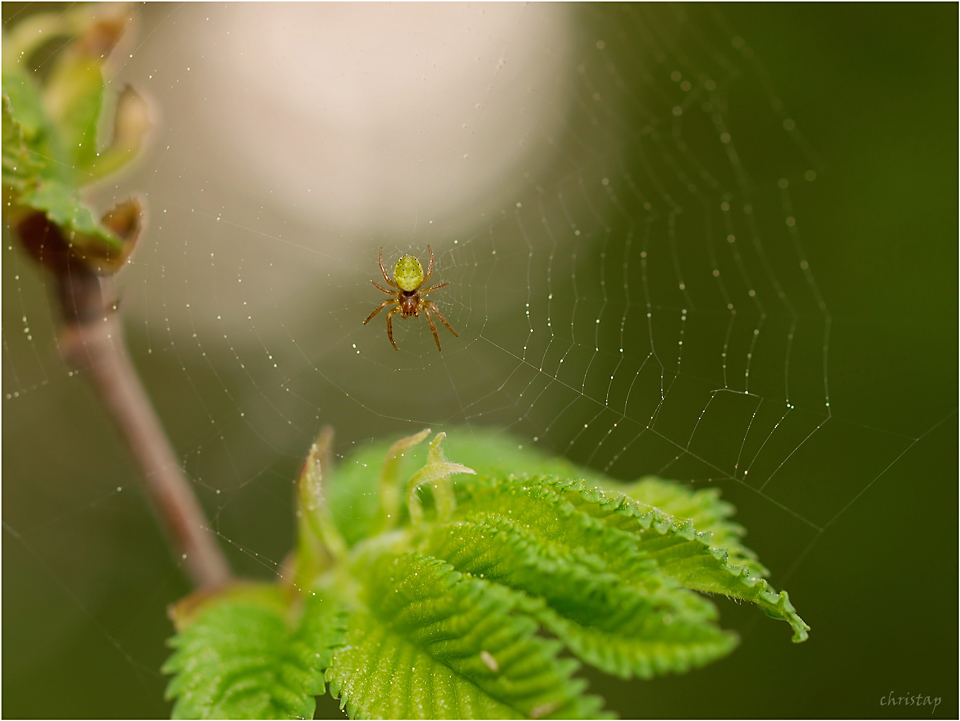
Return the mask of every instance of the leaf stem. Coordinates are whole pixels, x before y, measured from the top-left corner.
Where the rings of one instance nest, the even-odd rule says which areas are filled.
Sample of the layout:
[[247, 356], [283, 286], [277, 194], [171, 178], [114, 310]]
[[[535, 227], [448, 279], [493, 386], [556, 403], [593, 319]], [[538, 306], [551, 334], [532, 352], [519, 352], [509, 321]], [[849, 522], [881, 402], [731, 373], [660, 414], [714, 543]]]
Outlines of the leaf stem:
[[145, 490], [178, 555], [183, 558], [186, 571], [197, 588], [209, 588], [227, 583], [231, 578], [231, 572], [225, 556], [217, 544], [201, 507], [188, 482], [127, 351], [122, 325], [115, 310], [115, 296], [111, 279], [99, 277], [80, 263], [74, 263], [57, 275], [59, 296], [64, 318], [59, 338], [60, 353], [68, 363], [82, 371], [119, 430], [140, 469]]

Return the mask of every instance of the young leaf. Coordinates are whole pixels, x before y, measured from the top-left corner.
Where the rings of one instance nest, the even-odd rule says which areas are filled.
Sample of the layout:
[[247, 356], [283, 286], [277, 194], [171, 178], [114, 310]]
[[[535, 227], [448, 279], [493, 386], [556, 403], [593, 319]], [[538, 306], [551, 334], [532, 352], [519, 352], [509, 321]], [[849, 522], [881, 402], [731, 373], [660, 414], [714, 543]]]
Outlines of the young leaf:
[[[42, 112], [36, 91], [30, 79], [8, 74], [4, 76], [3, 119], [3, 184], [15, 191], [13, 202], [20, 208], [42, 212], [48, 220], [59, 227], [62, 238], [74, 248], [77, 256], [90, 255], [95, 257], [118, 258], [124, 254], [124, 244], [114, 233], [96, 221], [92, 212], [81, 199], [75, 175], [68, 162], [57, 157], [59, 144]], [[24, 238], [24, 242], [29, 244], [30, 239]]]
[[28, 149], [36, 154], [33, 160], [42, 166], [44, 159], [51, 158], [59, 149], [50, 147], [53, 132], [43, 107], [39, 89], [31, 78], [17, 71], [3, 70], [3, 95], [7, 97], [9, 104], [8, 110], [12, 118], [21, 128], [23, 142]]
[[119, 253], [122, 249], [121, 241], [96, 221], [92, 212], [81, 200], [77, 191], [53, 179], [40, 179], [36, 188], [21, 195], [19, 199], [20, 204], [45, 213], [46, 217], [61, 228], [65, 237], [78, 246], [82, 250], [94, 244], [100, 244], [111, 252]]
[[[113, 144], [101, 154], [97, 134], [105, 99], [102, 69], [111, 49], [130, 22], [129, 10], [94, 12], [81, 7], [58, 13], [39, 13], [5, 39], [3, 85], [3, 175], [5, 214], [28, 252], [58, 274], [66, 273], [72, 264], [82, 263], [96, 273], [115, 273], [131, 254], [143, 222], [143, 198], [129, 200], [100, 220], [81, 197], [81, 187], [128, 162], [140, 148], [148, 125], [146, 106], [136, 93], [126, 91], [118, 104]], [[30, 56], [39, 48], [38, 38], [52, 38], [62, 35], [70, 38], [50, 62], [53, 67], [41, 85], [29, 65]], [[127, 233], [119, 232], [113, 221], [135, 208], [136, 220], [123, 223]]]
[[598, 714], [600, 699], [581, 695], [585, 682], [570, 678], [578, 663], [556, 658], [562, 644], [536, 636], [537, 622], [523, 614], [519, 595], [493, 583], [459, 573], [441, 561], [415, 552], [398, 555], [385, 554], [375, 561], [354, 564], [365, 583], [365, 607], [351, 614], [345, 645], [336, 652], [326, 677], [333, 693], [352, 717], [423, 718], [450, 718], [586, 717]]
[[346, 553], [346, 546], [330, 514], [330, 508], [326, 501], [326, 494], [332, 467], [333, 429], [325, 427], [312, 447], [299, 473], [297, 494], [296, 513], [298, 520], [298, 567], [296, 573], [296, 583], [311, 585], [319, 572], [336, 560], [342, 559]]
[[491, 515], [436, 527], [427, 544], [428, 551], [452, 563], [455, 568], [522, 592], [536, 602], [525, 605], [525, 609], [571, 648], [584, 661], [624, 678], [686, 671], [722, 657], [736, 646], [736, 634], [722, 631], [713, 623], [717, 614], [712, 604], [663, 578], [655, 563], [648, 564], [642, 583], [613, 571], [612, 559], [587, 552], [584, 548], [555, 542], [510, 519]]
[[[330, 489], [330, 503], [340, 531], [351, 546], [389, 526], [384, 519], [389, 514], [394, 520], [394, 526], [407, 512], [399, 506], [400, 486], [426, 464], [428, 448], [421, 444], [429, 430], [393, 443], [389, 440], [369, 443], [352, 454], [336, 470], [336, 478]], [[550, 474], [568, 478], [584, 478], [598, 482], [611, 480], [601, 474], [580, 468], [563, 458], [549, 456], [532, 447], [517, 448], [523, 443], [503, 432], [472, 428], [453, 432], [445, 439], [446, 455], [482, 475], [496, 476]], [[389, 476], [389, 482], [383, 481], [383, 476]], [[382, 474], [378, 483], [377, 470]]]
[[29, 182], [39, 173], [40, 165], [31, 156], [30, 150], [26, 142], [22, 125], [13, 116], [8, 95], [4, 92], [2, 99], [2, 161], [3, 185], [20, 192], [24, 192]]
[[189, 598], [175, 612], [179, 633], [169, 642], [176, 650], [163, 666], [163, 672], [175, 674], [167, 688], [166, 697], [176, 699], [173, 718], [312, 718], [315, 708], [315, 696], [324, 692], [323, 674], [334, 648], [340, 644], [343, 633], [342, 613], [337, 605], [322, 596], [307, 595], [299, 625], [292, 627], [289, 620], [291, 609], [286, 596], [275, 586], [253, 585], [235, 587], [199, 601], [199, 607], [192, 607]]
[[[405, 449], [395, 455], [387, 451], [394, 445], [388, 441], [368, 444], [349, 456], [336, 470], [328, 487], [327, 497], [337, 528], [349, 547], [396, 524], [401, 511], [401, 479], [408, 480], [416, 468], [410, 468], [408, 474], [398, 473], [396, 467], [404, 462]], [[381, 480], [380, 475], [388, 475], [387, 480]], [[423, 433], [421, 440], [428, 434]]]
[[88, 181], [92, 182], [117, 171], [128, 165], [139, 153], [150, 130], [151, 125], [149, 108], [145, 99], [130, 86], [126, 86], [116, 100], [116, 107], [114, 113], [113, 134], [108, 145], [101, 148], [98, 155], [85, 166]]
[[67, 153], [66, 160], [70, 166], [79, 170], [87, 168], [96, 161], [98, 148], [97, 137], [104, 85], [102, 74], [103, 58], [89, 56], [75, 52], [61, 54], [44, 87], [44, 104]]
[[807, 640], [809, 627], [798, 615], [785, 590], [777, 594], [767, 582], [739, 557], [731, 558], [726, 549], [714, 546], [709, 533], [699, 533], [690, 519], [676, 519], [660, 510], [638, 502], [623, 494], [612, 494], [580, 482], [559, 481], [558, 485], [565, 488], [567, 496], [576, 506], [618, 528], [635, 534], [640, 541], [640, 548], [656, 561], [661, 570], [686, 588], [747, 600], [763, 609], [768, 615], [788, 622], [793, 630], [793, 642], [798, 643]]
[[724, 656], [736, 645], [736, 636], [715, 627], [716, 609], [710, 602], [683, 588], [660, 571], [656, 563], [640, 549], [636, 536], [612, 527], [576, 508], [559, 493], [551, 476], [518, 479], [482, 477], [461, 487], [456, 523], [436, 526], [423, 549], [452, 563], [459, 570], [491, 579], [545, 602], [532, 613], [585, 661], [623, 677], [681, 672]]
[[461, 464], [448, 462], [443, 452], [442, 443], [446, 437], [446, 433], [438, 433], [429, 446], [427, 463], [409, 479], [407, 494], [407, 508], [411, 522], [415, 527], [422, 522], [424, 514], [418, 492], [422, 486], [432, 490], [434, 504], [439, 520], [447, 520], [456, 508], [456, 503], [450, 476], [457, 474], [476, 475], [474, 470]]
[[402, 438], [391, 444], [382, 463], [377, 484], [377, 517], [374, 526], [375, 532], [380, 533], [391, 529], [399, 523], [402, 515], [402, 478], [412, 478], [410, 474], [401, 477], [400, 472], [407, 454], [412, 451], [431, 433], [428, 427], [413, 435]]
[[[545, 504], [552, 509], [557, 519], [570, 518], [572, 507], [633, 538], [640, 553], [619, 554], [616, 570], [638, 579], [643, 569], [636, 566], [637, 560], [645, 557], [655, 562], [663, 573], [686, 588], [729, 596], [749, 601], [759, 606], [769, 615], [789, 622], [794, 631], [794, 643], [806, 640], [809, 628], [796, 613], [785, 592], [775, 593], [763, 578], [757, 575], [747, 565], [730, 565], [727, 550], [711, 546], [709, 533], [699, 533], [689, 518], [677, 520], [659, 510], [638, 502], [621, 493], [610, 493], [583, 481], [543, 477], [519, 479], [506, 489], [511, 499], [508, 504], [516, 514], [519, 508]], [[498, 494], [488, 482], [486, 488], [482, 482], [460, 492], [471, 497], [460, 501], [465, 506], [473, 503], [496, 504]], [[573, 524], [556, 522], [546, 532], [554, 534], [570, 534]], [[600, 542], [605, 536], [597, 536], [593, 542]]]
[[639, 502], [659, 509], [677, 519], [690, 519], [699, 532], [710, 532], [710, 547], [727, 549], [729, 565], [747, 565], [755, 575], [767, 577], [770, 571], [758, 561], [755, 552], [741, 544], [746, 531], [742, 526], [729, 520], [736, 510], [734, 506], [720, 498], [721, 490], [715, 486], [696, 490], [678, 483], [670, 482], [650, 476], [630, 484], [604, 484], [607, 490], [613, 492], [619, 491]]
[[[743, 530], [728, 520], [733, 508], [719, 500], [715, 491], [696, 492], [649, 478], [627, 487], [571, 469], [569, 479], [540, 473], [515, 477], [498, 470], [494, 454], [512, 445], [503, 438], [472, 438], [472, 452], [450, 457], [489, 469], [485, 476], [445, 457], [441, 432], [426, 449], [424, 433], [361, 451], [335, 474], [328, 473], [332, 438], [325, 433], [311, 452], [300, 479], [300, 576], [314, 577], [326, 591], [308, 600], [301, 616], [283, 604], [289, 596], [277, 591], [251, 599], [241, 594], [193, 609], [188, 605], [179, 615], [178, 649], [167, 665], [179, 673], [169, 689], [180, 715], [291, 715], [313, 711], [307, 696], [322, 692], [324, 678], [351, 717], [447, 718], [584, 717], [600, 714], [600, 700], [584, 694], [585, 682], [572, 677], [578, 661], [558, 656], [564, 648], [591, 665], [624, 678], [688, 671], [725, 655], [736, 645], [736, 635], [718, 628], [716, 607], [694, 590], [722, 593], [751, 601], [793, 625], [797, 637], [807, 632], [784, 594], [774, 594], [756, 572], [750, 552], [739, 543]], [[518, 449], [505, 453], [526, 469], [561, 467], [536, 453], [520, 463]], [[617, 490], [623, 488], [642, 498], [643, 503]], [[733, 555], [715, 544], [728, 543]]]

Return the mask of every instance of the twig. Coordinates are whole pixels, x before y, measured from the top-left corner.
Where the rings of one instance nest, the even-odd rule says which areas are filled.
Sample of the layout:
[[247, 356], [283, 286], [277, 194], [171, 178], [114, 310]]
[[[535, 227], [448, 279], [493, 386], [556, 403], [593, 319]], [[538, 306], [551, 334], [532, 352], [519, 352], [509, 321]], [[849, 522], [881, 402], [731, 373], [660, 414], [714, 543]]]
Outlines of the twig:
[[59, 344], [64, 359], [73, 366], [84, 370], [84, 374], [118, 427], [140, 468], [147, 494], [195, 586], [199, 588], [208, 588], [224, 584], [231, 579], [231, 572], [225, 556], [211, 533], [203, 511], [188, 482], [128, 354], [120, 321], [116, 312], [112, 280], [98, 276], [85, 266], [74, 263], [57, 275], [60, 300], [64, 315]]

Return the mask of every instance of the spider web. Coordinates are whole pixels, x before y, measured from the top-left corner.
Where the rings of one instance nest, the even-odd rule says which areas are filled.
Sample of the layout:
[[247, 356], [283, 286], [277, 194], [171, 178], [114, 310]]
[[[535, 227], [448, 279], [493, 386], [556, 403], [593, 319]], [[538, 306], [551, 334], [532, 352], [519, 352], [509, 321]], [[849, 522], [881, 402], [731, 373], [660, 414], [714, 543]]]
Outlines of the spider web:
[[[831, 405], [831, 351], [836, 341], [830, 299], [817, 282], [822, 239], [805, 231], [804, 219], [825, 170], [745, 41], [711, 8], [534, 6], [206, 5], [145, 5], [136, 10], [138, 37], [107, 83], [115, 90], [130, 82], [151, 96], [158, 119], [154, 149], [135, 171], [97, 190], [103, 206], [140, 190], [149, 200], [150, 228], [119, 283], [131, 350], [217, 533], [239, 571], [264, 577], [277, 570], [292, 541], [291, 478], [322, 424], [335, 425], [339, 457], [366, 440], [428, 427], [466, 434], [489, 427], [627, 481], [651, 473], [700, 487], [718, 485], [734, 503], [779, 588], [815, 542], [919, 437], [920, 429], [872, 428]], [[122, 450], [75, 373], [64, 368], [55, 351], [55, 310], [45, 299], [46, 281], [4, 237], [4, 408], [19, 428], [48, 430], [76, 460], [47, 457], [30, 489], [4, 485], [6, 541], [26, 548], [25, 573], [46, 592], [45, 608], [69, 607], [78, 621], [53, 621], [21, 666], [37, 665], [62, 631], [107, 641], [123, 676], [137, 679], [132, 691], [159, 701], [161, 651], [130, 653], [139, 632], [165, 634], [158, 610], [184, 590], [146, 513]], [[437, 256], [433, 281], [451, 284], [431, 295], [460, 337], [439, 326], [440, 353], [424, 319], [394, 319], [397, 352], [388, 344], [382, 313], [366, 327], [361, 322], [384, 297], [371, 287], [381, 246], [388, 269], [407, 252], [426, 262], [428, 245]], [[135, 580], [110, 581], [106, 559], [135, 573], [144, 587], [130, 609], [117, 610], [103, 595]], [[18, 476], [37, 466], [36, 452], [11, 451], [6, 431], [5, 471]], [[34, 597], [29, 583], [4, 598], [21, 608]], [[856, 448], [850, 463], [825, 466], [822, 456]]]

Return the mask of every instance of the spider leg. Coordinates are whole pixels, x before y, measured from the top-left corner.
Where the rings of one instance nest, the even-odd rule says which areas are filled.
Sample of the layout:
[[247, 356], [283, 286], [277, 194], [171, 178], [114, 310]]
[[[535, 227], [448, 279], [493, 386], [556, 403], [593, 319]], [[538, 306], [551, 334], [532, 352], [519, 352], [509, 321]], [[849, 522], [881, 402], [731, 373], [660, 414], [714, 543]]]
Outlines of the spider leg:
[[458, 334], [452, 327], [433, 302], [428, 300], [423, 302], [423, 306], [425, 313], [429, 310], [436, 314], [439, 319], [456, 338]]
[[430, 287], [424, 290], [419, 291], [419, 294], [422, 296], [427, 293], [449, 285], [449, 282], [445, 282], [440, 284]]
[[401, 306], [393, 309], [388, 313], [387, 318], [387, 327], [388, 337], [390, 342], [396, 351], [398, 348], [393, 338], [392, 329], [392, 317], [402, 310]]
[[433, 320], [429, 309], [424, 305], [423, 311], [428, 321], [436, 342], [438, 349], [438, 351], [442, 351], [441, 345], [439, 339], [436, 327]]
[[[386, 300], [381, 303], [366, 319], [363, 324], [365, 325], [371, 320], [382, 310], [387, 306], [391, 304], [399, 303], [399, 300], [393, 299], [395, 300]], [[395, 311], [400, 309], [396, 308]]]
[[379, 285], [374, 281], [370, 280], [371, 284], [381, 291], [390, 295], [396, 296], [396, 291], [392, 291], [385, 288]]
[[399, 286], [389, 277], [385, 268], [383, 264], [382, 253], [382, 246], [379, 252], [379, 266], [385, 280], [389, 286], [399, 289]]
[[427, 280], [431, 277], [434, 267], [434, 255], [431, 247], [428, 244], [428, 250], [430, 257], [427, 272], [424, 278], [421, 282], [421, 285], [427, 282]]

